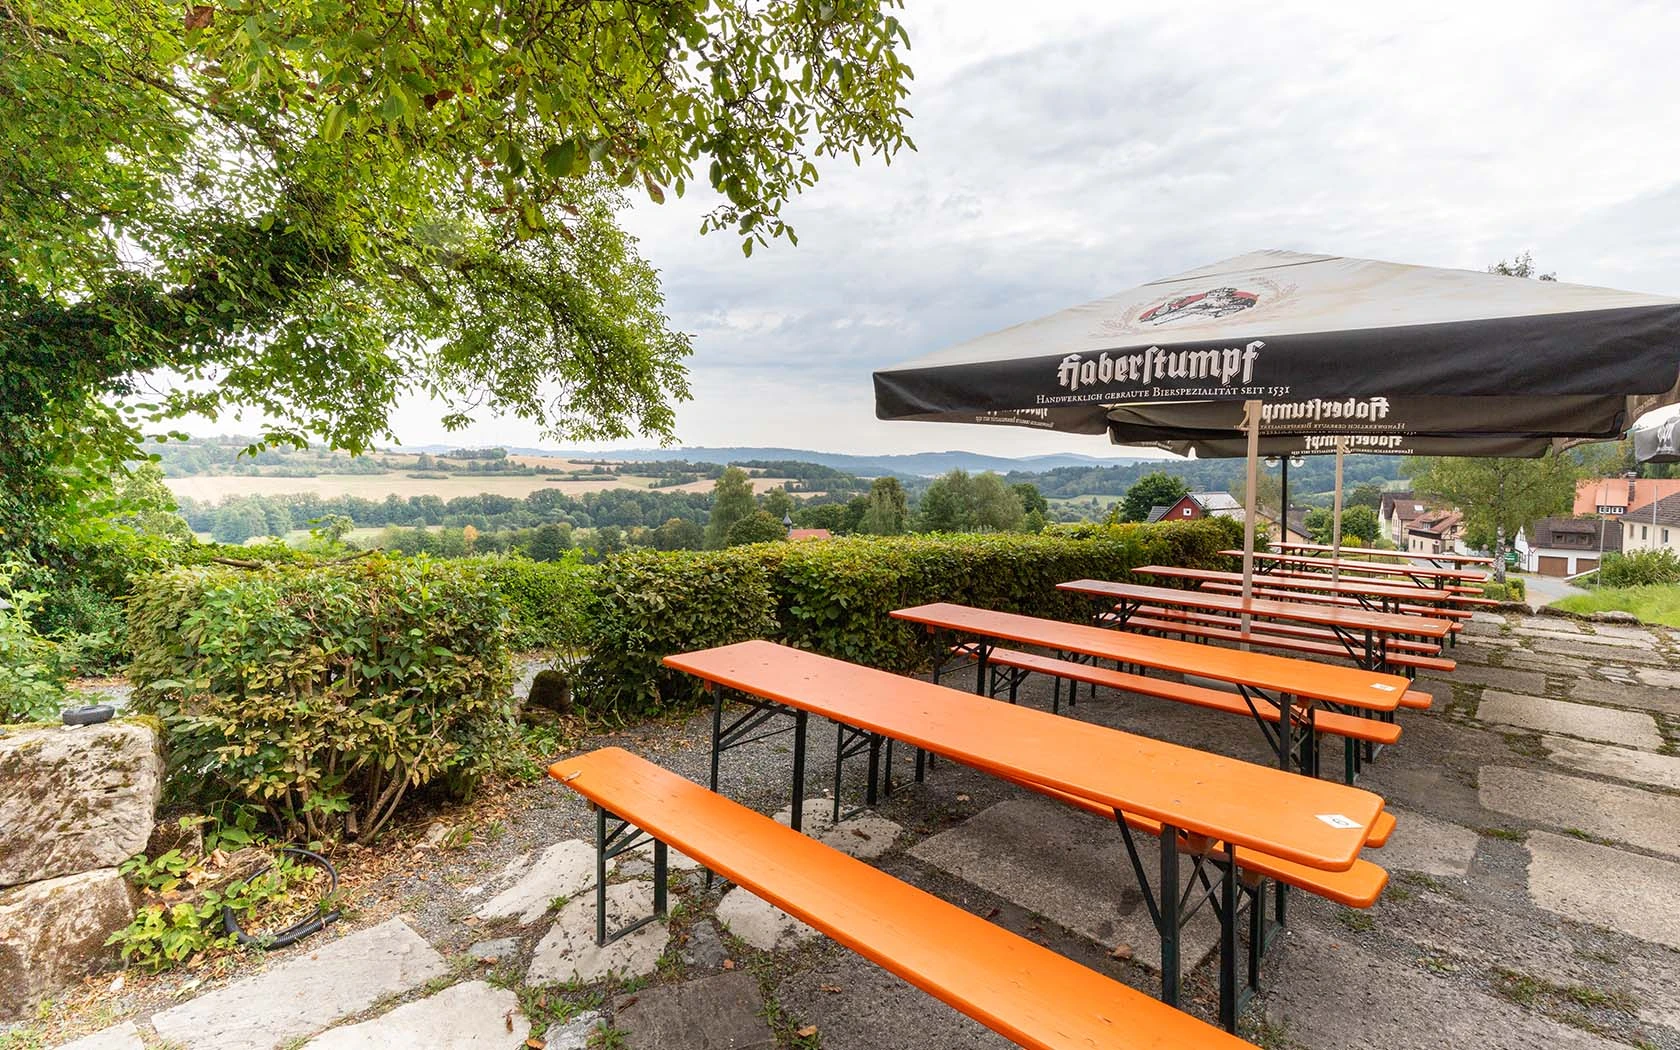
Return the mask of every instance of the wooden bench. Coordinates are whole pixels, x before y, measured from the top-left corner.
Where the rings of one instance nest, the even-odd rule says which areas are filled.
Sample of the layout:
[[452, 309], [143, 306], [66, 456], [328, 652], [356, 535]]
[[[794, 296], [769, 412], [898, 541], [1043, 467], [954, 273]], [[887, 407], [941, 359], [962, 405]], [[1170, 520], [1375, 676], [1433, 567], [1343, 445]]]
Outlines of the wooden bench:
[[[1159, 822], [1169, 836], [1182, 834], [1225, 846], [1225, 854], [1195, 853], [1189, 891], [1185, 893], [1177, 849], [1159, 850], [1159, 878], [1148, 880], [1127, 823], [1116, 819], [1161, 943], [1162, 999], [1175, 1004], [1181, 991], [1179, 946], [1185, 920], [1211, 901], [1220, 926], [1219, 977], [1221, 1022], [1232, 1028], [1239, 991], [1237, 920], [1241, 887], [1230, 851], [1240, 847], [1322, 871], [1341, 872], [1354, 867], [1368, 841], [1381, 831], [1382, 799], [1370, 792], [996, 700], [769, 642], [751, 641], [665, 657], [664, 665], [694, 675], [713, 686], [712, 787], [718, 786], [718, 757], [727, 749], [771, 735], [762, 726], [771, 718], [792, 718], [792, 813], [803, 811], [807, 717], [823, 716], [855, 731], [957, 761], [998, 777], [1049, 786], [1109, 807], [1115, 819], [1130, 814]], [[1018, 635], [1050, 630], [1074, 652], [1086, 646], [1102, 658], [1159, 666], [1182, 654], [1203, 671], [1240, 673], [1239, 679], [1296, 697], [1302, 693], [1379, 711], [1392, 710], [1405, 679], [1255, 654], [1235, 653], [1077, 625], [949, 605], [894, 611], [900, 619], [927, 618]], [[723, 718], [725, 689], [737, 694], [745, 710]]]
[[[1310, 654], [1335, 659], [1355, 659], [1339, 641], [1319, 641], [1274, 631], [1269, 623], [1244, 635], [1238, 625], [1223, 626], [1198, 622], [1175, 615], [1173, 610], [1152, 610], [1160, 615], [1131, 615], [1122, 625], [1130, 628], [1199, 637], [1210, 640], [1240, 642], [1247, 641], [1254, 645]], [[1413, 674], [1420, 669], [1448, 674], [1456, 668], [1456, 661], [1448, 658], [1401, 652], [1390, 652], [1385, 659], [1388, 664]], [[1111, 613], [1107, 622], [1118, 622]]]
[[[1238, 693], [1101, 667], [1095, 665], [1009, 649], [992, 648], [988, 656], [988, 664], [1028, 673], [1040, 673], [1069, 681], [1145, 695], [1277, 724], [1283, 715], [1277, 705], [1256, 697], [1253, 707]], [[1397, 742], [1401, 734], [1400, 724], [1330, 711], [1315, 710], [1312, 725], [1316, 734], [1344, 737], [1344, 781], [1352, 785], [1358, 773], [1359, 757], [1352, 740], [1384, 745]], [[952, 653], [972, 660], [978, 655], [972, 643], [953, 646]], [[1018, 678], [1010, 681], [1009, 702], [1016, 702]], [[1315, 738], [1313, 758], [1306, 771], [1316, 774], [1318, 763]], [[1059, 692], [1053, 702], [1053, 712], [1059, 711]]]
[[[549, 775], [594, 803], [604, 819], [607, 813], [675, 849], [1022, 1047], [1056, 1050], [1199, 1048], [1237, 1050], [1250, 1044], [1087, 968], [621, 749], [607, 748], [551, 765]], [[604, 880], [597, 880], [597, 907], [604, 915]], [[597, 849], [605, 849], [604, 836], [597, 834]]]
[[[1288, 589], [1273, 588], [1265, 586], [1264, 577], [1255, 577], [1253, 594], [1284, 598], [1291, 601], [1346, 607], [1363, 607], [1358, 598]], [[1395, 607], [1398, 613], [1458, 621], [1470, 619], [1474, 615], [1471, 610], [1411, 603], [1402, 603]], [[1200, 589], [1214, 593], [1241, 594], [1241, 583], [1221, 581], [1210, 581], [1201, 585]], [[1461, 624], [1455, 622], [1453, 630], [1462, 630]]]

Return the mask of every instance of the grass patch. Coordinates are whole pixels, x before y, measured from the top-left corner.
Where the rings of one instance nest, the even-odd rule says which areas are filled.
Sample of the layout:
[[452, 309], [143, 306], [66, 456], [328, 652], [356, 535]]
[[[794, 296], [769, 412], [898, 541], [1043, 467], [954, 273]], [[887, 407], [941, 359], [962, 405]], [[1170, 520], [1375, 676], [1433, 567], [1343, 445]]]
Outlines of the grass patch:
[[1583, 595], [1572, 595], [1553, 603], [1553, 607], [1577, 614], [1588, 615], [1595, 612], [1620, 611], [1631, 613], [1642, 622], [1680, 628], [1680, 585], [1651, 584], [1624, 588], [1599, 588]]
[[1353, 932], [1358, 933], [1368, 932], [1375, 929], [1376, 923], [1373, 917], [1368, 913], [1362, 910], [1344, 908], [1338, 914], [1338, 919], [1344, 927]]
[[1545, 760], [1550, 757], [1550, 753], [1545, 747], [1539, 734], [1535, 733], [1506, 732], [1502, 735], [1508, 747], [1513, 753], [1527, 757]]
[[1493, 972], [1493, 987], [1500, 995], [1522, 1006], [1542, 1009], [1577, 1027], [1593, 1031], [1602, 1030], [1596, 1021], [1577, 1012], [1574, 1008], [1630, 1015], [1636, 1014], [1638, 1001], [1626, 993], [1581, 985], [1560, 984], [1531, 974], [1505, 968], [1496, 968]]
[[1521, 842], [1525, 841], [1527, 833], [1519, 830], [1499, 827], [1483, 827], [1477, 829], [1479, 834], [1489, 837], [1515, 842]]

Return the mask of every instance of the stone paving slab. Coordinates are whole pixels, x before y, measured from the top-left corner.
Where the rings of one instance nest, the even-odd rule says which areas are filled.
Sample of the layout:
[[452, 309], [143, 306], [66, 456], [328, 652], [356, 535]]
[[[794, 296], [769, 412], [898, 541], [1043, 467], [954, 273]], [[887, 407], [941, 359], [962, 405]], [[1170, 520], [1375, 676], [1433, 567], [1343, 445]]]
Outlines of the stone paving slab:
[[798, 943], [819, 936], [818, 931], [742, 887], [737, 886], [729, 890], [720, 901], [715, 912], [717, 919], [732, 934], [762, 952], [788, 948]]
[[1477, 708], [1477, 718], [1482, 721], [1514, 726], [1546, 733], [1568, 735], [1599, 742], [1655, 750], [1662, 746], [1663, 739], [1653, 717], [1641, 712], [1616, 710], [1589, 704], [1573, 703], [1488, 689], [1484, 692]]
[[1580, 770], [1628, 781], [1680, 791], [1680, 756], [1666, 755], [1557, 737], [1547, 736], [1542, 740], [1553, 762]]
[[[1545, 675], [1536, 671], [1466, 664], [1458, 667], [1454, 672], [1436, 677], [1448, 683], [1490, 686], [1515, 692], [1533, 694], [1544, 693], [1546, 688]], [[1514, 651], [1508, 651], [1505, 658], [1510, 659]]]
[[1480, 802], [1487, 808], [1567, 830], [1578, 830], [1600, 838], [1618, 841], [1671, 856], [1680, 856], [1680, 798], [1652, 793], [1640, 789], [1542, 771], [1496, 766], [1482, 767], [1479, 777]]
[[1680, 909], [1673, 905], [1680, 888], [1680, 864], [1568, 837], [1539, 831], [1529, 834], [1527, 843], [1531, 856], [1528, 885], [1536, 905], [1568, 918], [1609, 927], [1636, 938], [1653, 941], [1680, 951]]
[[1630, 639], [1604, 637], [1589, 639], [1586, 635], [1574, 639], [1558, 637], [1541, 640], [1530, 639], [1537, 651], [1574, 655], [1593, 660], [1607, 661], [1616, 663], [1666, 665], [1667, 657], [1663, 654], [1642, 646]]
[[401, 919], [392, 919], [378, 925], [319, 945], [313, 939], [290, 951], [291, 958], [283, 964], [152, 1016], [151, 1024], [161, 1038], [192, 1050], [267, 1050], [324, 1030], [338, 1019], [361, 1012], [382, 998], [410, 990], [449, 971], [444, 959]]
[[849, 951], [837, 947], [821, 958], [814, 970], [778, 973], [775, 995], [782, 1007], [801, 1023], [817, 1026], [822, 1050], [1013, 1050], [1015, 1045], [937, 999]]
[[89, 1035], [59, 1047], [58, 1050], [146, 1050], [138, 1029], [134, 1021], [127, 1021], [120, 1024]]
[[596, 1046], [605, 1045], [595, 1039], [603, 1020], [602, 1015], [597, 1011], [588, 1011], [573, 1017], [563, 1025], [549, 1028], [543, 1035], [544, 1050], [589, 1050], [593, 1042]]
[[1591, 666], [1579, 657], [1546, 653], [1512, 648], [1503, 651], [1503, 667], [1573, 678], [1589, 673]]
[[1636, 677], [1646, 685], [1666, 689], [1680, 689], [1680, 671], [1668, 668], [1656, 668], [1642, 667], [1635, 670]]
[[1584, 627], [1577, 621], [1566, 617], [1548, 616], [1522, 617], [1510, 626], [1517, 634], [1552, 633], [1574, 636], [1578, 636], [1586, 633]]
[[[999, 802], [955, 827], [922, 841], [910, 850], [912, 856], [1027, 909], [1103, 945], [1130, 944], [1135, 962], [1159, 971], [1160, 944], [1118, 829], [1087, 814], [1042, 798], [1030, 797]], [[1202, 908], [1184, 930], [1181, 951], [1181, 971], [1188, 973], [1217, 945], [1218, 925], [1211, 908]], [[1134, 838], [1146, 873], [1159, 871], [1158, 842], [1147, 835]]]
[[628, 1047], [664, 1050], [773, 1050], [776, 1038], [761, 1016], [764, 1005], [757, 978], [743, 971], [735, 971], [681, 984], [654, 987], [619, 999], [613, 1026], [624, 1031]]
[[464, 1050], [511, 1050], [524, 1044], [532, 1027], [520, 1009], [517, 994], [511, 990], [495, 988], [485, 982], [475, 981], [455, 985], [426, 998], [400, 1006], [374, 1019], [331, 1030], [306, 1044], [307, 1050], [406, 1050], [425, 1046]]
[[1396, 818], [1396, 827], [1389, 841], [1381, 849], [1368, 853], [1367, 857], [1390, 871], [1411, 870], [1438, 876], [1462, 878], [1467, 875], [1479, 841], [1479, 834], [1471, 829], [1388, 804], [1385, 808]]
[[556, 898], [569, 898], [595, 886], [595, 850], [592, 843], [574, 839], [560, 842], [548, 847], [520, 871], [513, 883], [480, 906], [474, 913], [478, 919], [487, 920], [517, 916], [520, 925], [527, 925], [538, 921], [545, 915]]
[[1293, 929], [1283, 951], [1268, 960], [1265, 1014], [1273, 1030], [1281, 1029], [1281, 1038], [1265, 1045], [1299, 1047], [1309, 1050], [1343, 1050], [1354, 1047], [1387, 1050], [1443, 1050], [1457, 1048], [1481, 1050], [1628, 1050], [1626, 1045], [1563, 1025], [1482, 992], [1467, 983], [1430, 974], [1414, 961], [1375, 954], [1323, 930]]
[[[802, 832], [852, 857], [867, 860], [875, 859], [888, 851], [903, 832], [903, 827], [869, 810], [844, 819], [838, 824], [833, 823], [833, 799], [806, 799], [803, 807]], [[792, 806], [788, 805], [773, 815], [773, 819], [785, 826], [790, 823]], [[848, 805], [843, 801], [842, 813]]]
[[1662, 689], [1648, 686], [1611, 683], [1583, 677], [1570, 683], [1569, 693], [1572, 698], [1588, 702], [1608, 704], [1666, 714], [1680, 717], [1680, 691]]
[[[588, 982], [603, 978], [615, 972], [628, 978], [652, 973], [671, 936], [667, 922], [656, 921], [604, 946], [596, 945], [596, 901], [593, 892], [576, 897], [561, 909], [552, 928], [536, 946], [526, 980], [532, 984], [575, 981]], [[650, 880], [610, 884], [606, 893], [608, 934], [653, 913], [653, 887]]]

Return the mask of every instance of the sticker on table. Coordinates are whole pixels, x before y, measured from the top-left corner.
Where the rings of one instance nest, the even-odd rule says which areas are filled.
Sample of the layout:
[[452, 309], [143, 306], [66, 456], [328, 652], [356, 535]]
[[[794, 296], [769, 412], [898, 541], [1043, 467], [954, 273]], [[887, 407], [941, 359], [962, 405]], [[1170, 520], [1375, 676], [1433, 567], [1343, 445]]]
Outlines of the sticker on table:
[[1395, 686], [1382, 683], [1371, 683], [1371, 687], [1375, 689], [1390, 692], [1396, 691], [1397, 687]]
[[1336, 829], [1355, 829], [1361, 827], [1359, 823], [1341, 814], [1318, 814], [1316, 818]]

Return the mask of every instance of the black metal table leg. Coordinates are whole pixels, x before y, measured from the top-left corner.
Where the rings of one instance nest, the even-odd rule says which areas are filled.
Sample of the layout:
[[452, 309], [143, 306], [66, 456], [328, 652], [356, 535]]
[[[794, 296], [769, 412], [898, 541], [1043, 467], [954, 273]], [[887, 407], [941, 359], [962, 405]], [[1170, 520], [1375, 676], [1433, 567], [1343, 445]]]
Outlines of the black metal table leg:
[[802, 831], [802, 816], [804, 793], [806, 735], [808, 712], [799, 708], [795, 713], [793, 772], [792, 811], [790, 817], [790, 827], [795, 831]]

